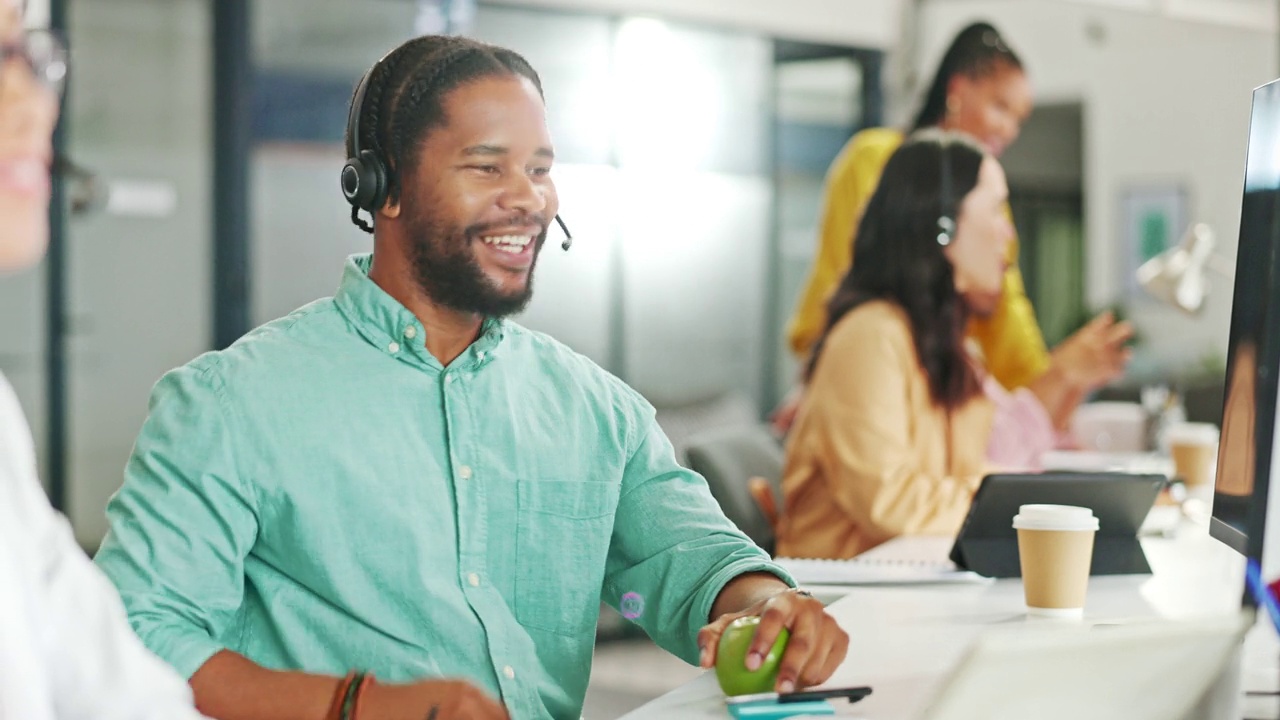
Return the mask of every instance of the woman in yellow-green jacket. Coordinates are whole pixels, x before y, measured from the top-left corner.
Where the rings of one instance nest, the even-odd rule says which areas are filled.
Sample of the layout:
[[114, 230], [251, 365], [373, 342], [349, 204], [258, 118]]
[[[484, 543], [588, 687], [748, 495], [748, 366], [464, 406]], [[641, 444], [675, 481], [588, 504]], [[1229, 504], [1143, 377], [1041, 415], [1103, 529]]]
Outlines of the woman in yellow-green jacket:
[[[934, 127], [967, 133], [996, 158], [1015, 140], [1032, 107], [1031, 91], [1023, 65], [993, 26], [977, 22], [961, 30], [944, 56], [912, 129]], [[826, 324], [827, 301], [852, 264], [856, 223], [877, 185], [885, 163], [904, 140], [902, 131], [875, 127], [858, 133], [847, 143], [828, 171], [818, 252], [808, 280], [787, 330], [790, 347], [803, 363]], [[990, 374], [1008, 390], [1029, 385], [1049, 367], [1050, 359], [1017, 265], [1018, 245], [1016, 237], [1009, 247], [1008, 267], [994, 312], [971, 321], [968, 334], [977, 341]]]

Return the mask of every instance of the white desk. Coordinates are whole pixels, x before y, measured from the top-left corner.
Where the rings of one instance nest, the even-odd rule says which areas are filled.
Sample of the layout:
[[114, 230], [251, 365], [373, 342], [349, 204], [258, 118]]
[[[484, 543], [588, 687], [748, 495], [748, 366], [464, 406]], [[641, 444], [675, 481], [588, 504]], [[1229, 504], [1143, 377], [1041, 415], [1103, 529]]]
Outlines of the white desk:
[[[988, 584], [845, 588], [849, 593], [828, 608], [851, 638], [849, 655], [829, 683], [834, 686], [871, 685], [874, 694], [856, 704], [836, 704], [840, 713], [872, 720], [902, 720], [916, 717], [973, 640], [985, 628], [1056, 621], [1027, 618], [1020, 580], [1015, 579]], [[1238, 612], [1243, 584], [1243, 558], [1212, 538], [1203, 526], [1186, 524], [1174, 537], [1142, 540], [1154, 573], [1150, 576], [1093, 577], [1090, 582], [1085, 621], [1094, 623], [1137, 618], [1187, 618]], [[628, 720], [646, 720], [650, 718], [728, 718], [722, 695], [711, 672], [706, 674], [624, 716]], [[1274, 687], [1278, 644], [1269, 628], [1259, 626], [1245, 644], [1246, 687]], [[1256, 668], [1261, 680], [1251, 681], [1248, 668]]]

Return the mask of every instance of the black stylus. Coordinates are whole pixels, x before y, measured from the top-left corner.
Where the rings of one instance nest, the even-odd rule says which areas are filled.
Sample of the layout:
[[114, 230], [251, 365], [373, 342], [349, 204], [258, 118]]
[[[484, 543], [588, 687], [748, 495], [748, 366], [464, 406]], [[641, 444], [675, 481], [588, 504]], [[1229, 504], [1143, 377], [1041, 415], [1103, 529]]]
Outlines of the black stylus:
[[834, 699], [847, 698], [849, 702], [857, 702], [872, 693], [872, 688], [865, 686], [855, 687], [809, 690], [778, 694], [778, 703], [789, 703], [811, 701], [826, 699]]
[[732, 705], [766, 701], [774, 701], [780, 703], [792, 703], [828, 699], [834, 699], [847, 698], [851, 703], [861, 700], [872, 692], [871, 687], [862, 686], [858, 687], [835, 688], [812, 690], [805, 690], [782, 694], [771, 692], [726, 697], [726, 702]]

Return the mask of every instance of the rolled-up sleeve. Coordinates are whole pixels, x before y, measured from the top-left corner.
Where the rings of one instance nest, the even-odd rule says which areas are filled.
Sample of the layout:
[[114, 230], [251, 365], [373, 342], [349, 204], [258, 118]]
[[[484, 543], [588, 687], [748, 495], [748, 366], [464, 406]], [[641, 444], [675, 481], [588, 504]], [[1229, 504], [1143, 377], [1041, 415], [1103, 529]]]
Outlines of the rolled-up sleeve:
[[723, 587], [734, 578], [748, 572], [770, 572], [794, 587], [794, 580], [725, 517], [700, 476], [677, 463], [672, 446], [650, 414], [641, 424], [635, 451], [631, 454], [625, 468], [620, 500], [607, 563], [603, 591], [605, 602], [618, 609], [626, 596], [630, 597], [625, 611], [661, 646], [691, 664], [697, 664], [696, 633], [707, 623], [714, 603]]
[[124, 484], [108, 505], [109, 532], [94, 560], [117, 586], [132, 625], [147, 647], [188, 678], [225, 645], [222, 641], [240, 610], [244, 589], [244, 560], [255, 540], [258, 527], [257, 502], [248, 483], [235, 466], [235, 420], [215, 368], [197, 363], [168, 373], [153, 389], [149, 413], [126, 469]]

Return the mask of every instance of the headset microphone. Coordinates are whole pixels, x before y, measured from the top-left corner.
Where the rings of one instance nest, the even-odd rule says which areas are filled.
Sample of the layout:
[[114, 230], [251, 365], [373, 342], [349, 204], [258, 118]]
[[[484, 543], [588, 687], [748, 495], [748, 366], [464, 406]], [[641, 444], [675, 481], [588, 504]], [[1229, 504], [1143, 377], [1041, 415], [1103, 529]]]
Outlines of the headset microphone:
[[111, 188], [107, 182], [98, 176], [95, 172], [77, 164], [64, 154], [55, 154], [50, 166], [50, 175], [60, 177], [66, 182], [70, 214], [78, 216], [95, 212], [106, 207]]
[[572, 244], [573, 239], [567, 226], [558, 214], [557, 214], [554, 219], [561, 229], [565, 237], [561, 244], [561, 246], [564, 251], [568, 251]]
[[948, 246], [954, 238], [956, 229], [955, 213], [953, 209], [951, 167], [949, 151], [950, 151], [950, 143], [944, 139], [940, 146], [940, 212], [937, 222], [938, 234], [936, 238], [938, 244], [944, 247]]

